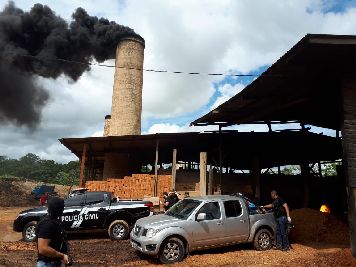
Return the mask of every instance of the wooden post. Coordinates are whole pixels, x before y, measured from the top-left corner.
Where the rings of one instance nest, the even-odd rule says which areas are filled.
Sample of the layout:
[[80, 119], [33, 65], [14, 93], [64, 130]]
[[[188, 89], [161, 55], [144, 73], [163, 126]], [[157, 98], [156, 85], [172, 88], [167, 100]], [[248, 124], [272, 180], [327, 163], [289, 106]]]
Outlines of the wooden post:
[[301, 172], [301, 178], [303, 179], [304, 191], [304, 207], [307, 208], [309, 204], [309, 198], [310, 192], [309, 177], [310, 173], [309, 172], [309, 164], [305, 162], [302, 162], [301, 166], [300, 164]]
[[261, 173], [259, 161], [258, 155], [253, 158], [252, 164], [251, 175], [253, 186], [254, 196], [258, 199], [260, 199], [261, 195], [260, 188], [260, 179]]
[[209, 168], [209, 173], [208, 188], [208, 193], [209, 195], [213, 195], [213, 167], [211, 164]]
[[319, 160], [318, 165], [318, 169], [320, 179], [322, 176], [323, 178], [322, 172], [321, 163]]
[[349, 227], [351, 246], [351, 252], [354, 257], [356, 257], [356, 81], [353, 81], [348, 84], [344, 84], [342, 90], [342, 95], [343, 117], [341, 131], [342, 129], [342, 136], [343, 152], [344, 156], [343, 159], [345, 171], [345, 175], [347, 180], [348, 206], [348, 215]]
[[222, 154], [223, 156], [222, 147], [222, 127], [223, 126], [219, 125], [219, 180], [220, 194], [222, 194], [222, 164], [223, 166], [222, 159]]
[[176, 163], [177, 149], [173, 149], [173, 153], [172, 168], [172, 189], [176, 189]]
[[81, 161], [80, 173], [79, 182], [79, 187], [83, 187], [84, 186], [83, 184], [84, 172], [86, 157], [87, 148], [87, 144], [84, 144], [83, 149]]
[[158, 195], [158, 159], [159, 155], [158, 151], [159, 145], [159, 139], [157, 139], [156, 142], [155, 159], [155, 163], [154, 167], [155, 169], [154, 186], [154, 196], [157, 197]]
[[207, 161], [207, 152], [200, 152], [200, 194], [201, 196], [205, 196], [207, 191], [206, 183]]

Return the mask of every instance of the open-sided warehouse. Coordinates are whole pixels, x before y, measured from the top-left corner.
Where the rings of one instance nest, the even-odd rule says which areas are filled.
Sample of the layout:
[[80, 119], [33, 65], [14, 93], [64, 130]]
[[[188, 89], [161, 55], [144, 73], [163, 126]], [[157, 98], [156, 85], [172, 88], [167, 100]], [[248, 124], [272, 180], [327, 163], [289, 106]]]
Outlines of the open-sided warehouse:
[[304, 37], [290, 50], [257, 79], [249, 85], [241, 92], [209, 113], [193, 122], [194, 125], [220, 124], [228, 125], [246, 123], [275, 123], [291, 121], [333, 129], [337, 131], [341, 131], [343, 147], [343, 160], [347, 181], [348, 203], [348, 212], [351, 240], [352, 254], [356, 256], [356, 133], [356, 36], [319, 35], [309, 34]]
[[[146, 135], [116, 136], [80, 138], [66, 138], [59, 140], [69, 149], [80, 158], [84, 158], [85, 165], [88, 169], [86, 180], [102, 180], [114, 178], [121, 178], [141, 173], [141, 167], [149, 164], [154, 167], [157, 156], [157, 164], [170, 164], [179, 165], [181, 168], [171, 167], [165, 170], [151, 170], [157, 174], [157, 180], [159, 174], [167, 174], [172, 176], [172, 186], [181, 191], [199, 191], [199, 194], [214, 193], [233, 193], [240, 192], [265, 199], [268, 192], [271, 188], [287, 188], [291, 193], [291, 204], [295, 207], [307, 206], [313, 202], [309, 200], [310, 192], [309, 187], [313, 185], [310, 179], [311, 172], [308, 168], [300, 175], [288, 177], [277, 173], [273, 175], [261, 175], [261, 170], [287, 165], [307, 165], [324, 161], [334, 161], [342, 157], [341, 140], [320, 134], [316, 134], [305, 131], [251, 132], [221, 131], [223, 132], [187, 133], [170, 133]], [[106, 154], [122, 154], [129, 158], [129, 163], [123, 168], [117, 163], [119, 170], [107, 176], [105, 170], [105, 163]], [[205, 168], [200, 166], [202, 153], [207, 155]], [[208, 169], [207, 175], [201, 175], [200, 169]], [[151, 191], [145, 194], [154, 195], [163, 193]], [[188, 186], [197, 183], [196, 188], [189, 189]], [[334, 179], [344, 179], [341, 175]], [[322, 181], [315, 179], [317, 185]]]

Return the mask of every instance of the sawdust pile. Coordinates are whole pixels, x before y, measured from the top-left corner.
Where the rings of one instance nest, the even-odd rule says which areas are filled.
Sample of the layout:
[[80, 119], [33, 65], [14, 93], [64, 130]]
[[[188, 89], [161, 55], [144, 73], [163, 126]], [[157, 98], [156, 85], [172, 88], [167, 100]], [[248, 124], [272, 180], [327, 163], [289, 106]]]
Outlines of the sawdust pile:
[[[32, 189], [39, 184], [38, 182], [25, 180], [18, 180], [14, 179], [8, 180], [4, 179], [0, 179], [0, 207], [17, 207], [38, 206], [40, 203], [34, 197], [31, 193]], [[55, 185], [55, 191], [58, 192], [59, 196], [64, 197], [68, 194], [69, 186]]]
[[291, 216], [293, 223], [296, 227], [291, 230], [289, 238], [293, 242], [302, 243], [309, 243], [311, 242], [326, 243], [344, 245], [349, 245], [349, 239], [348, 226], [334, 216], [323, 213], [317, 210], [304, 208], [302, 209], [298, 209], [291, 211]]

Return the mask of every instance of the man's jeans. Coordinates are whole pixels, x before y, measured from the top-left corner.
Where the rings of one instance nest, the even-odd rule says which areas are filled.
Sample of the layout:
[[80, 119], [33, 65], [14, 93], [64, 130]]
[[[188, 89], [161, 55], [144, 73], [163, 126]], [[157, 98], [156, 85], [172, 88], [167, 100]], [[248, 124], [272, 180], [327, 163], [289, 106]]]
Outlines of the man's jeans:
[[277, 223], [276, 236], [276, 247], [279, 248], [284, 249], [288, 249], [289, 247], [288, 234], [287, 229], [288, 225], [288, 221], [286, 216], [282, 216], [278, 218], [276, 218]]
[[61, 267], [61, 261], [48, 262], [40, 261], [42, 260], [38, 261], [37, 262], [37, 267]]

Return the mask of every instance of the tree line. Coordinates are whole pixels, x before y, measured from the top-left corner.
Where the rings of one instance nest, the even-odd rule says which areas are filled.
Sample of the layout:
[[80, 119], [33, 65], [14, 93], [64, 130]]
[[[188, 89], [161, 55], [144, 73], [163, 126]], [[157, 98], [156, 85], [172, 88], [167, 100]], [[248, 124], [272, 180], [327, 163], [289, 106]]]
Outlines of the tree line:
[[29, 179], [42, 182], [66, 185], [71, 185], [79, 183], [79, 178], [80, 166], [79, 161], [71, 161], [65, 164], [56, 162], [54, 160], [50, 160], [42, 159], [38, 156], [31, 153], [29, 153], [19, 159], [12, 159], [5, 156], [0, 156], [0, 178], [20, 178]]

